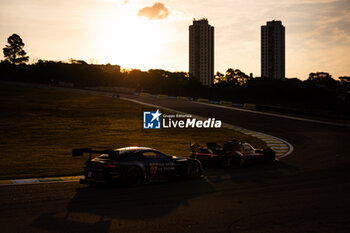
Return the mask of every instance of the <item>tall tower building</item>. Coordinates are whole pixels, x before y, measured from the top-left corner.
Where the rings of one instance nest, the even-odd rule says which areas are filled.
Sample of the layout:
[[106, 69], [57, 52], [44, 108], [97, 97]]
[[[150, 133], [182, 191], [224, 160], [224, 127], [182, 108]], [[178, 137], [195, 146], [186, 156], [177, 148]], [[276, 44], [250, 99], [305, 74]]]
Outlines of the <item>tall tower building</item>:
[[214, 27], [208, 24], [208, 19], [201, 19], [199, 20], [194, 20], [192, 25], [189, 26], [189, 73], [200, 80], [201, 83], [206, 86], [212, 86], [214, 79]]
[[285, 78], [285, 27], [283, 26], [281, 21], [277, 21], [273, 20], [274, 21], [268, 21], [266, 25], [261, 26], [261, 77], [267, 77], [265, 78], [284, 80]]

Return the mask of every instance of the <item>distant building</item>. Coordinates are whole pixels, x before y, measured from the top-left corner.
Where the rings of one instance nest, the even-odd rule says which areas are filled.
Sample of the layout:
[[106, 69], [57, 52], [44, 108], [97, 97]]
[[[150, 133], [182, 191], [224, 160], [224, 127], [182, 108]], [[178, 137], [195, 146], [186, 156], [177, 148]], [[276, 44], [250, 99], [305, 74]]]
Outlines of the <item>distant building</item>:
[[208, 24], [208, 19], [201, 19], [199, 20], [194, 20], [192, 25], [189, 26], [189, 73], [200, 80], [201, 83], [206, 86], [211, 86], [214, 81], [214, 27]]
[[285, 27], [283, 26], [281, 21], [277, 21], [273, 20], [274, 21], [270, 21], [265, 25], [261, 26], [261, 77], [267, 77], [265, 78], [284, 80], [285, 78]]

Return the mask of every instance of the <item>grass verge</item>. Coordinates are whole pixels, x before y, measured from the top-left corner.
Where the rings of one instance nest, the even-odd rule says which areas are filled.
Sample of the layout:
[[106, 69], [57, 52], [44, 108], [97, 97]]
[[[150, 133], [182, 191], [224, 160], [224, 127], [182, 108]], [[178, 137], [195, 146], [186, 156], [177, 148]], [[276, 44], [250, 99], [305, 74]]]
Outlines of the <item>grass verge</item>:
[[35, 88], [27, 88], [0, 84], [0, 102], [1, 106], [0, 123], [0, 179], [60, 176], [81, 174], [85, 157], [71, 157], [71, 148], [88, 147], [96, 149], [104, 149], [131, 146], [145, 146], [154, 148], [169, 154], [181, 156], [190, 156], [189, 144], [195, 141], [202, 144], [209, 141], [213, 141], [221, 143], [235, 138], [251, 143], [256, 146], [266, 146], [261, 140], [227, 129], [170, 129], [148, 130], [142, 129], [142, 112], [155, 109], [127, 101], [111, 98]]

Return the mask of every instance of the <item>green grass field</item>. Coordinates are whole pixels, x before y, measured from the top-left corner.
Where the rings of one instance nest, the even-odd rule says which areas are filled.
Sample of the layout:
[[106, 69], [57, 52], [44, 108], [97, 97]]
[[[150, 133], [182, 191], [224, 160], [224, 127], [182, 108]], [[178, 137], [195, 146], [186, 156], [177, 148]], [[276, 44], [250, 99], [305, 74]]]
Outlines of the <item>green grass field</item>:
[[259, 140], [228, 129], [172, 129], [146, 130], [142, 129], [142, 111], [155, 109], [118, 99], [43, 89], [20, 87], [0, 84], [0, 93], [1, 112], [0, 119], [0, 179], [59, 176], [81, 174], [84, 161], [87, 157], [71, 157], [71, 148], [90, 147], [96, 149], [105, 149], [129, 146], [145, 146], [154, 148], [169, 154], [181, 156], [190, 156], [189, 142], [203, 143], [210, 141], [224, 142], [235, 138], [249, 142], [256, 146], [265, 146], [264, 142]]

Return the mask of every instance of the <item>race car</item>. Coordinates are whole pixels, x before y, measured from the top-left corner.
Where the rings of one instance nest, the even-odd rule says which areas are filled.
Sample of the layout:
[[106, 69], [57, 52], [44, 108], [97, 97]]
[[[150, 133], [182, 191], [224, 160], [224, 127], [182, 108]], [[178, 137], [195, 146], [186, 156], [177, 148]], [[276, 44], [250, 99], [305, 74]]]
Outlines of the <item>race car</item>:
[[270, 148], [264, 148], [256, 149], [248, 143], [242, 143], [237, 140], [232, 140], [221, 147], [216, 143], [206, 143], [207, 147], [205, 148], [196, 143], [192, 144], [190, 147], [192, 151], [191, 158], [198, 159], [204, 166], [211, 167], [229, 167], [240, 166], [248, 164], [263, 162], [270, 162], [275, 160], [275, 152]]
[[[72, 149], [72, 156], [81, 156], [85, 153], [89, 153], [89, 158], [86, 162], [84, 168], [84, 177], [86, 178], [80, 180], [80, 183], [89, 183], [100, 182], [115, 183], [117, 180], [129, 186], [137, 186], [154, 179], [157, 179], [167, 177], [176, 177], [197, 178], [201, 176], [202, 172], [202, 167], [199, 160], [192, 158], [185, 158], [167, 155], [154, 149], [145, 147], [125, 147], [120, 149], [97, 151], [89, 148], [77, 149]], [[91, 158], [93, 153], [100, 153], [101, 155], [95, 158]]]

